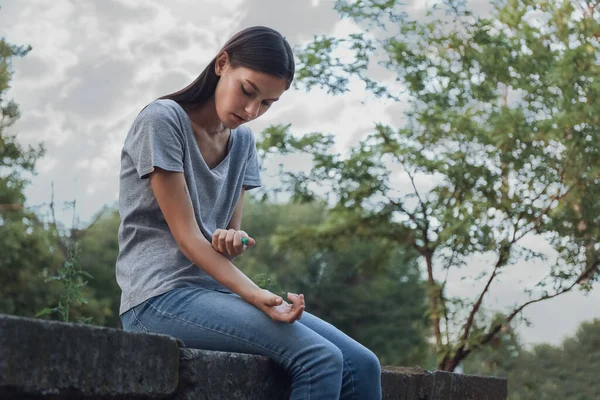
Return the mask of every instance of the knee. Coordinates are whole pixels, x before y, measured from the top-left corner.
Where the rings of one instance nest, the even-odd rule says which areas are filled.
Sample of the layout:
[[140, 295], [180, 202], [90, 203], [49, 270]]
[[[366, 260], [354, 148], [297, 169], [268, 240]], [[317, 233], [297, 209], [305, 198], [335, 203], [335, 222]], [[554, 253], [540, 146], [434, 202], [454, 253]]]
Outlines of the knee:
[[377, 356], [370, 350], [364, 347], [354, 358], [354, 362], [357, 368], [358, 368], [373, 376], [381, 376], [381, 365], [379, 360]]
[[343, 369], [344, 361], [344, 357], [342, 351], [338, 347], [331, 343], [324, 343], [319, 346], [318, 354], [316, 356], [317, 361], [318, 359], [318, 364], [326, 365], [329, 370], [333, 372], [337, 372], [341, 375]]
[[295, 363], [295, 367], [291, 370], [293, 398], [320, 398], [335, 399], [339, 398], [343, 375], [344, 358], [340, 349], [336, 346], [329, 342], [319, 342], [308, 346], [302, 351], [297, 363]]
[[322, 380], [328, 381], [328, 382], [337, 380], [341, 381], [344, 367], [344, 358], [340, 349], [329, 341], [323, 341], [305, 347], [296, 357], [297, 362], [293, 363], [290, 371], [293, 378], [302, 379], [302, 378], [309, 379], [315, 382]]
[[330, 342], [324, 341], [312, 345], [305, 348], [301, 355], [299, 360], [303, 371], [307, 372], [311, 375], [315, 375], [319, 376], [324, 374], [334, 376], [338, 375], [341, 377], [343, 371], [344, 361], [343, 354], [339, 348]]
[[292, 360], [297, 361], [292, 364], [306, 370], [320, 369], [325, 368], [329, 370], [342, 371], [344, 362], [344, 357], [342, 351], [332, 343], [324, 339], [306, 345], [301, 347], [296, 354], [292, 356]]

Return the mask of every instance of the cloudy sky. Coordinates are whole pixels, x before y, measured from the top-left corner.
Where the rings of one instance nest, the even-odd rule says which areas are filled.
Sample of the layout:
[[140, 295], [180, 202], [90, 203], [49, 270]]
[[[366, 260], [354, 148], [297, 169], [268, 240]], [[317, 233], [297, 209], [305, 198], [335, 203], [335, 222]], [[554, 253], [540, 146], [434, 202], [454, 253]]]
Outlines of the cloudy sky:
[[[13, 61], [15, 71], [9, 96], [19, 103], [22, 116], [13, 129], [23, 144], [45, 143], [48, 153], [38, 164], [38, 172], [27, 192], [29, 205], [34, 206], [50, 201], [50, 186], [54, 183], [57, 202], [77, 200], [77, 213], [82, 220], [87, 220], [105, 204], [114, 204], [118, 195], [119, 154], [127, 131], [137, 112], [153, 99], [181, 88], [193, 80], [232, 34], [250, 25], [266, 25], [281, 31], [293, 45], [304, 43], [316, 34], [345, 34], [360, 29], [349, 21], [340, 19], [327, 0], [286, 1], [276, 0], [173, 0], [166, 2], [155, 0], [40, 1], [32, 0], [0, 0], [0, 36], [15, 44], [30, 44], [34, 49], [24, 58]], [[270, 112], [250, 126], [256, 132], [273, 123], [292, 123], [296, 132], [323, 131], [337, 134], [337, 150], [342, 151], [365, 135], [376, 122], [392, 123], [400, 120], [402, 105], [386, 104], [370, 99], [358, 87], [342, 97], [331, 97], [318, 90], [307, 92], [289, 90]], [[600, 290], [586, 296], [577, 292], [530, 306], [524, 314], [534, 325], [519, 329], [526, 343], [548, 342], [558, 343], [567, 335], [573, 334], [579, 322], [600, 316]], [[525, 299], [520, 281], [539, 276], [545, 265], [521, 263], [506, 274], [491, 293], [489, 306], [504, 307]], [[455, 274], [450, 277], [450, 293], [474, 297], [482, 285]], [[473, 259], [467, 270], [469, 274], [491, 267], [492, 259]], [[527, 243], [533, 248], [552, 253], [541, 238], [529, 237]], [[481, 0], [474, 5], [480, 10], [489, 9], [489, 4]], [[289, 158], [285, 167], [293, 168], [295, 160]], [[67, 221], [71, 215], [66, 211], [59, 216]], [[413, 6], [412, 12], [422, 11]]]

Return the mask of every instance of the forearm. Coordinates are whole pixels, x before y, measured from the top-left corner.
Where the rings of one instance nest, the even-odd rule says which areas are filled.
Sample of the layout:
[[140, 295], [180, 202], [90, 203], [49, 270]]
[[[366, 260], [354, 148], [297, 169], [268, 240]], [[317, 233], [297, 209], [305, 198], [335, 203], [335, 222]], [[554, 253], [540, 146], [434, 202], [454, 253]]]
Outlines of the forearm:
[[224, 286], [238, 295], [247, 302], [252, 303], [255, 294], [260, 288], [248, 277], [234, 265], [223, 255], [215, 250], [209, 242], [199, 233], [189, 236], [179, 244], [181, 250], [187, 258]]

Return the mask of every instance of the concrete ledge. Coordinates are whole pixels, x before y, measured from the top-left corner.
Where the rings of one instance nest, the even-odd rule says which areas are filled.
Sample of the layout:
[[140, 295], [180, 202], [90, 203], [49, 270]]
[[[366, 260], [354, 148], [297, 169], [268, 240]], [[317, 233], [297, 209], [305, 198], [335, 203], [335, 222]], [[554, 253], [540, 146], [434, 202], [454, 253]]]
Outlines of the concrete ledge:
[[136, 397], [145, 398], [162, 398], [174, 392], [179, 382], [179, 347], [176, 339], [163, 335], [150, 335], [130, 333], [114, 329], [0, 315], [0, 398], [23, 398], [27, 395], [47, 396], [55, 398], [119, 398], [128, 399]]
[[[130, 333], [122, 330], [0, 315], [0, 399], [195, 399], [272, 400], [289, 398], [290, 380], [286, 373], [266, 357], [233, 353], [216, 352], [185, 348], [182, 343], [171, 337], [163, 335]], [[383, 369], [382, 376], [383, 396], [384, 400], [505, 400], [507, 396], [507, 380], [499, 378], [470, 376], [443, 372], [431, 372], [416, 368], [395, 368]]]
[[266, 357], [235, 353], [218, 352], [183, 348], [181, 352], [180, 371], [180, 386], [172, 399], [246, 399], [277, 400], [289, 398], [291, 381], [285, 371]]
[[443, 400], [505, 400], [507, 396], [507, 385], [506, 379], [492, 377], [476, 376], [459, 374], [442, 371], [428, 371], [418, 368], [389, 367], [382, 369], [383, 400], [419, 400], [423, 399], [430, 400], [436, 399]]

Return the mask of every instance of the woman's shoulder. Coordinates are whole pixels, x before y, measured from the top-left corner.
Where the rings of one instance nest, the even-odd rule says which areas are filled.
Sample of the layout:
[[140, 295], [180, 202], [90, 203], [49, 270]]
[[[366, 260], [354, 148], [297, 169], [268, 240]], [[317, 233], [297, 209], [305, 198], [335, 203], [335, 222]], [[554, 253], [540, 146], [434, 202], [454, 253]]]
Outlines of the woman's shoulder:
[[179, 114], [179, 109], [182, 107], [179, 104], [172, 100], [168, 99], [158, 99], [151, 102], [144, 107], [140, 112], [137, 117], [137, 119], [143, 119], [166, 118], [177, 118]]
[[164, 135], [175, 134], [183, 139], [185, 135], [182, 127], [181, 116], [176, 107], [180, 107], [177, 103], [171, 100], [158, 99], [153, 101], [148, 104], [138, 113], [133, 122], [127, 136], [134, 137], [144, 134], [149, 131]]
[[239, 138], [242, 143], [246, 146], [254, 146], [255, 142], [254, 134], [252, 130], [248, 126], [244, 125], [242, 125], [235, 129], [236, 140], [237, 139]]

